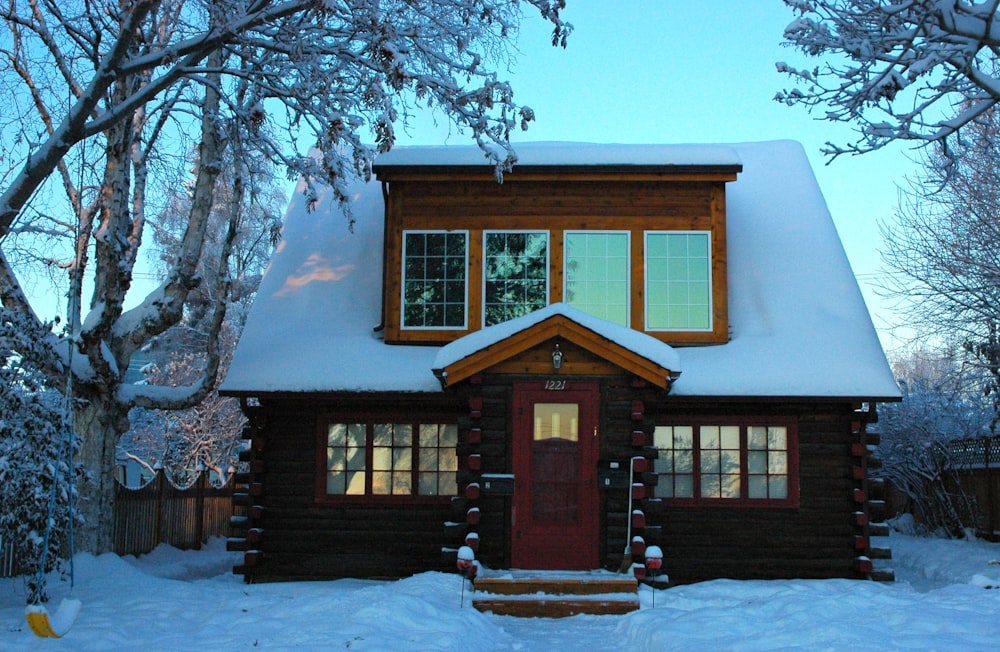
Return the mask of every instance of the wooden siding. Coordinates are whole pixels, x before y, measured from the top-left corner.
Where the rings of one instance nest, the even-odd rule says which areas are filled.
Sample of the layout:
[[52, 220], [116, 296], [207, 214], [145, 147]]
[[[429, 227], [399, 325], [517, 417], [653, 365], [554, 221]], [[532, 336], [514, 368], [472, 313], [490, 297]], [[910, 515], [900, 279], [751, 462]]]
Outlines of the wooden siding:
[[[554, 315], [531, 327], [473, 353], [435, 372], [450, 386], [477, 374], [504, 375], [524, 374], [544, 377], [619, 376], [624, 370], [657, 386], [665, 388], [672, 380], [673, 372], [613, 341], [561, 315]], [[559, 370], [553, 369], [552, 354], [557, 344], [563, 354], [562, 365]]]
[[[563, 232], [567, 230], [631, 231], [631, 256], [632, 260], [630, 328], [641, 331], [645, 330], [643, 233], [647, 230], [711, 231], [713, 323], [709, 332], [671, 332], [649, 331], [651, 335], [669, 343], [721, 343], [728, 340], [728, 319], [725, 204], [725, 182], [720, 180], [682, 181], [667, 177], [639, 180], [624, 177], [616, 179], [567, 178], [512, 180], [501, 185], [491, 179], [470, 179], [459, 184], [453, 179], [391, 181], [385, 232], [385, 338], [388, 343], [418, 342], [445, 343], [482, 328], [482, 251], [484, 230], [547, 230], [550, 235], [549, 301], [553, 303], [563, 301]], [[446, 330], [403, 330], [401, 324], [402, 231], [411, 230], [460, 230], [469, 232], [467, 328]]]

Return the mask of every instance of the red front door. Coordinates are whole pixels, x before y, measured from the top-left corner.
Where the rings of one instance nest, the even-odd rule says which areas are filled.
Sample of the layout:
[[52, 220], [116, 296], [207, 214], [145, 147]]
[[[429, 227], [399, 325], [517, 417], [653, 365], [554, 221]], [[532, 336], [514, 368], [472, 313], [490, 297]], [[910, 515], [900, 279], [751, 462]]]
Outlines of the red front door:
[[598, 421], [600, 392], [596, 384], [551, 380], [540, 383], [528, 383], [515, 386], [514, 399], [513, 467], [516, 481], [513, 516], [512, 566], [516, 568], [577, 570], [598, 568], [599, 504], [596, 477], [599, 446]]

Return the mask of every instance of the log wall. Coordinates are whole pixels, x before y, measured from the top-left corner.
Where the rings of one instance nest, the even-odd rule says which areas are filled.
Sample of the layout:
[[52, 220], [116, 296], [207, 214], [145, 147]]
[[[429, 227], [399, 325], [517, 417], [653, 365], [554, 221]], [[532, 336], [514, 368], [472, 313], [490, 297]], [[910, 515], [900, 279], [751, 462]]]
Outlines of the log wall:
[[[480, 562], [494, 568], [510, 567], [510, 497], [472, 491], [484, 474], [511, 472], [512, 376], [477, 378], [443, 397], [385, 397], [360, 409], [398, 411], [402, 400], [416, 410], [443, 399], [459, 425], [459, 496], [437, 502], [323, 503], [316, 500], [317, 421], [324, 412], [354, 404], [357, 398], [329, 402], [273, 400], [258, 408], [263, 426], [255, 430], [256, 468], [264, 470], [253, 479], [257, 494], [245, 499], [256, 509], [253, 522], [240, 521], [257, 532], [247, 544], [247, 564], [237, 570], [249, 580], [311, 580], [340, 577], [397, 577], [428, 570], [454, 571], [456, 548], [473, 540]], [[865, 577], [858, 569], [859, 548], [868, 520], [863, 493], [864, 485], [853, 456], [858, 417], [850, 403], [772, 403], [683, 401], [621, 378], [602, 379], [601, 459], [625, 462], [635, 455], [653, 456], [649, 435], [656, 422], [678, 414], [693, 417], [794, 417], [798, 425], [799, 507], [673, 506], [655, 497], [651, 484], [632, 507], [643, 510], [646, 521], [630, 533], [664, 549], [664, 568], [673, 582], [684, 583], [723, 577], [737, 579]], [[605, 568], [619, 570], [628, 540], [628, 488], [601, 490], [600, 557]], [[636, 475], [638, 482], [656, 482], [649, 473]]]
[[[857, 569], [859, 531], [854, 514], [865, 507], [856, 500], [860, 480], [852, 474], [852, 440], [857, 416], [850, 404], [712, 404], [650, 399], [645, 401], [646, 419], [651, 421], [674, 414], [696, 417], [793, 417], [797, 420], [799, 495], [798, 507], [785, 508], [733, 506], [671, 506], [667, 500], [640, 500], [649, 527], [640, 532], [647, 545], [658, 545], [664, 550], [663, 569], [676, 584], [719, 578], [747, 579], [863, 577]], [[624, 546], [624, 537], [613, 541]]]
[[[454, 570], [454, 562], [441, 553], [451, 509], [448, 497], [435, 501], [363, 503], [351, 500], [340, 503], [323, 503], [316, 500], [317, 432], [321, 415], [346, 405], [369, 410], [357, 399], [344, 402], [316, 402], [296, 400], [267, 401], [255, 411], [260, 425], [252, 434], [257, 449], [253, 458], [263, 471], [253, 476], [247, 501], [255, 511], [255, 516], [239, 515], [233, 520], [253, 532], [236, 545], [248, 549], [244, 565], [235, 569], [249, 581], [316, 580], [346, 577], [400, 577], [427, 570]], [[404, 409], [407, 402], [390, 400], [380, 406], [389, 414]]]

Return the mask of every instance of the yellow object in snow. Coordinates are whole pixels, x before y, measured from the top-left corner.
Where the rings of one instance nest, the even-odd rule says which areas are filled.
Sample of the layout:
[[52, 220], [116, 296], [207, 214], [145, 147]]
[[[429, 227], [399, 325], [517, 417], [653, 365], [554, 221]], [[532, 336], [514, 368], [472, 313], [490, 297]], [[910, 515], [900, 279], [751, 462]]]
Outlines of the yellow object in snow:
[[40, 605], [29, 605], [25, 610], [25, 616], [29, 626], [36, 635], [43, 638], [60, 638], [66, 634], [76, 619], [83, 605], [79, 600], [71, 599], [63, 599], [55, 615], [51, 617], [45, 607]]

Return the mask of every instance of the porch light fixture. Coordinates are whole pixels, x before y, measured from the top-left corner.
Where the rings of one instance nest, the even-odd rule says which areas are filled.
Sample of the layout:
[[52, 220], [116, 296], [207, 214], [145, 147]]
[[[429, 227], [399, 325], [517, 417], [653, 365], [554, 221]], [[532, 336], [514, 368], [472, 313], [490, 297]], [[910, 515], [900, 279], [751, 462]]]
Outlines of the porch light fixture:
[[559, 344], [555, 344], [555, 348], [552, 353], [552, 363], [553, 369], [557, 370], [561, 368], [563, 358], [563, 354], [560, 349]]

